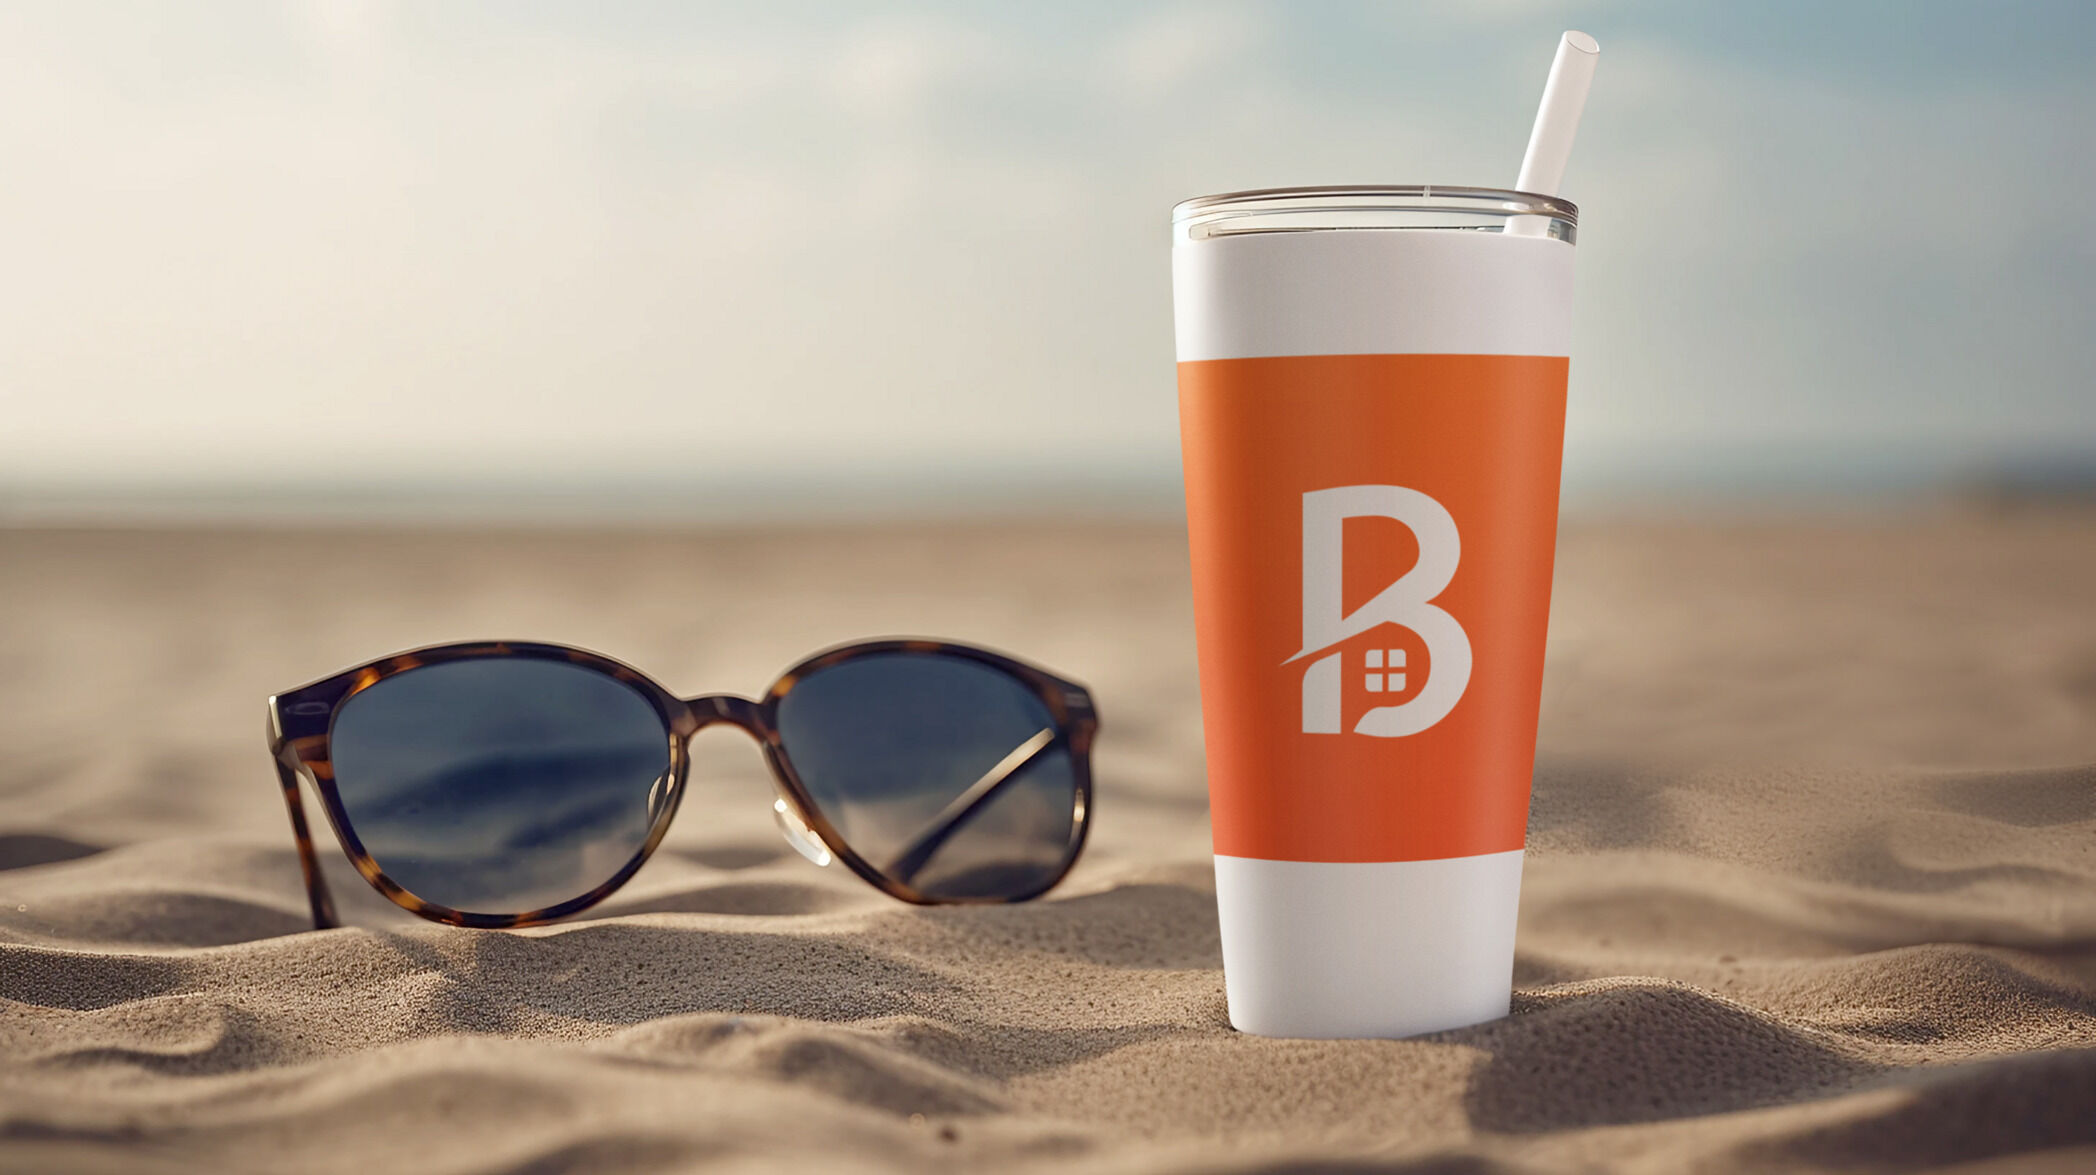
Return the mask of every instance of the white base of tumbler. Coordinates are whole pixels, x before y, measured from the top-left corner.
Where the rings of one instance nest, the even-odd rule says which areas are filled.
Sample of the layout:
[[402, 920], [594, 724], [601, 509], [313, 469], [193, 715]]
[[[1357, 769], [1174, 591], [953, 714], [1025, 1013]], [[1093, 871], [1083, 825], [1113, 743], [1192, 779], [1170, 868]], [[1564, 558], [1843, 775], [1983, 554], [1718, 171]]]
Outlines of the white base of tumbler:
[[1399, 1038], [1470, 1025], [1506, 1016], [1509, 1005], [1523, 851], [1425, 861], [1352, 863], [1278, 861], [1217, 855], [1215, 867], [1229, 1017], [1239, 1031], [1266, 1036], [1309, 1038]]

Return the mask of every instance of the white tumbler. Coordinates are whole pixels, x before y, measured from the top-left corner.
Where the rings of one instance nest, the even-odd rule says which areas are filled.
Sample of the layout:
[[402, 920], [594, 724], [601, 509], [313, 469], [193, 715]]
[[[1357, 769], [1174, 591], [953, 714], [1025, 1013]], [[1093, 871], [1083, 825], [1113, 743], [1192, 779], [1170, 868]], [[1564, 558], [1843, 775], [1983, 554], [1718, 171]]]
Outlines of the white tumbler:
[[1189, 200], [1174, 209], [1173, 279], [1185, 481], [1220, 920], [1230, 1021], [1244, 1032], [1291, 1037], [1402, 1037], [1478, 1023], [1507, 1013], [1554, 549], [1570, 335], [1575, 208], [1560, 199], [1493, 189], [1394, 186], [1257, 191]]

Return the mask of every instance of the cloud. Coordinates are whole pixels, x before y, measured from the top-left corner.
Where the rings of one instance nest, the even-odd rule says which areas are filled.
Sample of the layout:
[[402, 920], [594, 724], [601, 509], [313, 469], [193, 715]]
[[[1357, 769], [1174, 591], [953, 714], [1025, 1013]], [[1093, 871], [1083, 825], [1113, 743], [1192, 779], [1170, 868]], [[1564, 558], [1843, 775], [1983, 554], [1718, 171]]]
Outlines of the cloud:
[[915, 115], [958, 81], [992, 77], [1009, 56], [1008, 45], [975, 29], [921, 18], [908, 20], [877, 20], [853, 29], [829, 65], [817, 67], [813, 82], [827, 85], [837, 98], [839, 112], [847, 116], [899, 119]]
[[1241, 5], [1206, 4], [1181, 6], [1140, 13], [1104, 46], [1103, 58], [1108, 76], [1125, 92], [1144, 98], [1156, 98], [1174, 92], [1193, 79], [1243, 67], [1267, 27], [1261, 13]]

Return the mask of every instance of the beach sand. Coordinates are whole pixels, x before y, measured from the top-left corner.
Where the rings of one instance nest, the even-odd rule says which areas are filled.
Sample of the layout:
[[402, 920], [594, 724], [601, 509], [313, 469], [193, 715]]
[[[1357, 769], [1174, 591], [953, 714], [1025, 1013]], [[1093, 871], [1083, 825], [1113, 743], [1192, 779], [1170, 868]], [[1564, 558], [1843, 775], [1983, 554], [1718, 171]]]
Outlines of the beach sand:
[[[1971, 1171], [2096, 1170], [2096, 512], [2032, 509], [1770, 519], [1745, 517], [1570, 523], [1562, 539], [1511, 1017], [1411, 1041], [1307, 1042], [1247, 1038], [1227, 1028], [1213, 900], [1183, 536], [1172, 526], [1005, 525], [732, 533], [0, 531], [0, 1171], [518, 1172], [719, 1170], [1870, 1171], [1941, 1167]], [[913, 909], [794, 854], [770, 824], [771, 785], [751, 744], [730, 730], [702, 735], [680, 821], [653, 861], [613, 900], [575, 921], [526, 932], [475, 932], [422, 923], [390, 907], [322, 845], [349, 929], [310, 932], [286, 818], [261, 739], [265, 695], [406, 646], [488, 636], [566, 641], [614, 654], [683, 692], [757, 691], [803, 653], [885, 632], [937, 635], [998, 646], [1091, 684], [1102, 711], [1096, 830], [1085, 860], [1046, 900], [1015, 907]]]

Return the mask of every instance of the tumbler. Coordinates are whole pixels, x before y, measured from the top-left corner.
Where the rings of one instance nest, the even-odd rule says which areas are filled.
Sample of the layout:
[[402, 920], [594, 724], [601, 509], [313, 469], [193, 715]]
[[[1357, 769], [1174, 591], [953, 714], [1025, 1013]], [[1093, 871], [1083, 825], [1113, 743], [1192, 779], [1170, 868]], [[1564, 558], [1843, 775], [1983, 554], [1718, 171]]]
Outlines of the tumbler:
[[1576, 208], [1561, 199], [1494, 189], [1392, 186], [1264, 190], [1192, 199], [1174, 208], [1173, 284], [1185, 485], [1219, 917], [1230, 1021], [1246, 1033], [1293, 1037], [1402, 1037], [1486, 1021], [1507, 1013], [1554, 553], [1570, 334]]

